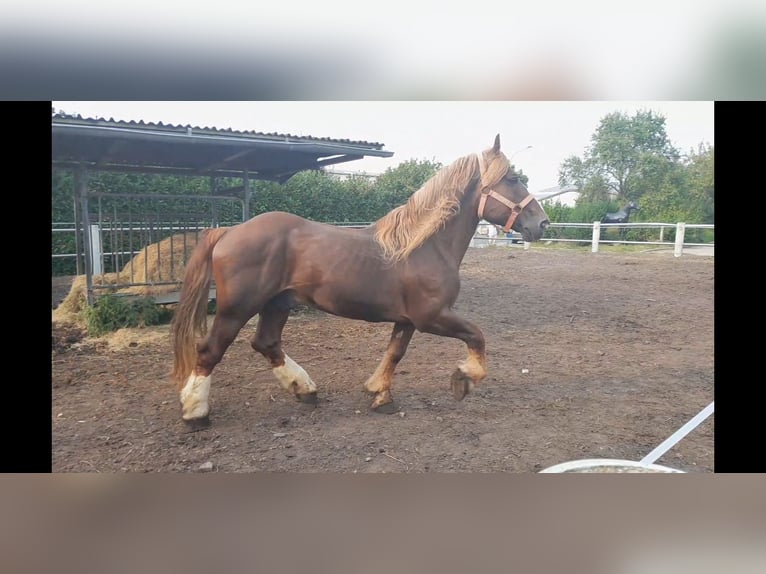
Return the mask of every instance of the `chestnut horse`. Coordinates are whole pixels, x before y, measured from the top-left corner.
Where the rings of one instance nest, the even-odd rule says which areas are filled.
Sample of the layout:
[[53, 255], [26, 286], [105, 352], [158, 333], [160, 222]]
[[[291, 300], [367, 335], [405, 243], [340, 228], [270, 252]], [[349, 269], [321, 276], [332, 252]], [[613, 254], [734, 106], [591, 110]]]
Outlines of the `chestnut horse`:
[[[185, 269], [181, 297], [172, 322], [175, 361], [173, 375], [179, 387], [183, 418], [193, 429], [209, 426], [209, 395], [212, 372], [243, 326], [258, 313], [260, 318], [250, 345], [268, 360], [280, 385], [302, 402], [316, 403], [317, 386], [305, 370], [282, 351], [282, 330], [294, 305], [304, 303], [337, 316], [365, 321], [394, 323], [386, 354], [363, 386], [373, 397], [371, 409], [388, 414], [397, 410], [390, 391], [396, 365], [402, 359], [415, 330], [462, 340], [467, 346], [468, 356], [450, 376], [453, 395], [459, 401], [486, 376], [485, 339], [479, 327], [452, 311], [460, 289], [459, 268], [480, 219], [518, 231], [526, 242], [539, 241], [549, 223], [545, 212], [527, 189], [501, 151], [499, 134], [490, 149], [461, 158], [439, 171], [406, 201], [366, 229], [346, 229], [311, 221], [285, 212], [266, 212], [233, 227], [208, 230], [200, 240]], [[211, 278], [215, 281], [218, 308], [211, 327], [207, 333], [207, 305]], [[198, 335], [207, 335], [195, 344]]]

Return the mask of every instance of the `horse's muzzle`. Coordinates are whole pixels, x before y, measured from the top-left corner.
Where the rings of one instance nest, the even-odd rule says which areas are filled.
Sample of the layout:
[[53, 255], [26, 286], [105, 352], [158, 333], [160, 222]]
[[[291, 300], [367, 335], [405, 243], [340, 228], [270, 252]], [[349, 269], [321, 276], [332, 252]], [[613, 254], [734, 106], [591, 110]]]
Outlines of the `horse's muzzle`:
[[550, 224], [549, 220], [545, 219], [540, 222], [538, 227], [531, 227], [533, 228], [524, 227], [522, 233], [523, 240], [527, 242], [532, 242], [537, 241], [541, 239], [545, 231]]

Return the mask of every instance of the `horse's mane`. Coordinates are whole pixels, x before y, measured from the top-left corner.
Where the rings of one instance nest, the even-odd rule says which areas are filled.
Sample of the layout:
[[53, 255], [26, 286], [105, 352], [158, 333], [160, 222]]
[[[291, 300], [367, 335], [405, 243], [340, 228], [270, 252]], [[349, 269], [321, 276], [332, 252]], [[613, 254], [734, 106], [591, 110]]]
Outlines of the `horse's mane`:
[[[472, 179], [480, 173], [479, 161], [476, 153], [458, 159], [448, 166], [441, 169], [420, 188], [412, 194], [406, 203], [392, 210], [375, 223], [375, 238], [381, 247], [385, 258], [392, 262], [404, 260], [416, 249], [445, 225], [447, 221], [459, 211], [460, 202]], [[510, 163], [499, 150], [492, 158], [490, 150], [484, 152], [485, 169], [480, 176], [485, 186], [490, 186], [498, 182], [507, 172]]]

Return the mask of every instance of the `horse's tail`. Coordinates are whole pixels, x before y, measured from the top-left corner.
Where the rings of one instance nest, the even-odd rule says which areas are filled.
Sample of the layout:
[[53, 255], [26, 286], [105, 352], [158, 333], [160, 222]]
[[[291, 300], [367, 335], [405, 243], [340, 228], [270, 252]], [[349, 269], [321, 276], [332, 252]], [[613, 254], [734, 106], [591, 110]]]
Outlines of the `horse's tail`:
[[174, 354], [174, 365], [172, 377], [180, 389], [194, 367], [197, 360], [196, 337], [205, 333], [207, 329], [207, 310], [209, 290], [212, 277], [212, 251], [215, 245], [226, 232], [228, 228], [216, 228], [205, 231], [195, 248], [185, 268], [180, 299], [175, 310], [171, 326]]

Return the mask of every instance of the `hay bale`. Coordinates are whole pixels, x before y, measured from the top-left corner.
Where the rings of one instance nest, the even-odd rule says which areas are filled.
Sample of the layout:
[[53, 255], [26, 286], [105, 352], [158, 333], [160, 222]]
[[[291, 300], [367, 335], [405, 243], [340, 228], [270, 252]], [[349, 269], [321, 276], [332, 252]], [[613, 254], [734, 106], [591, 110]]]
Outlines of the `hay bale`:
[[122, 289], [118, 292], [125, 293], [138, 294], [148, 296], [175, 291], [180, 289], [186, 262], [189, 258], [198, 241], [199, 233], [193, 233], [177, 234], [145, 247], [124, 266], [120, 273], [121, 283], [148, 283], [174, 281], [174, 284], [153, 286], [138, 286]]
[[[67, 324], [83, 325], [82, 312], [87, 305], [86, 275], [79, 275], [74, 278], [69, 292], [66, 296], [52, 313], [53, 320], [60, 323]], [[93, 283], [96, 285], [113, 285], [118, 283], [120, 279], [120, 274], [116, 273], [108, 273], [103, 275], [93, 276]]]
[[[130, 283], [145, 283], [175, 281], [173, 284], [126, 287], [107, 291], [122, 294], [150, 296], [172, 292], [180, 289], [185, 265], [198, 241], [198, 233], [181, 233], [147, 246], [127, 263], [119, 273], [108, 273], [93, 276], [93, 285], [114, 285]], [[74, 278], [69, 293], [53, 312], [53, 320], [62, 323], [83, 325], [82, 312], [87, 306], [86, 275], [79, 275]], [[105, 293], [103, 289], [98, 293]]]

